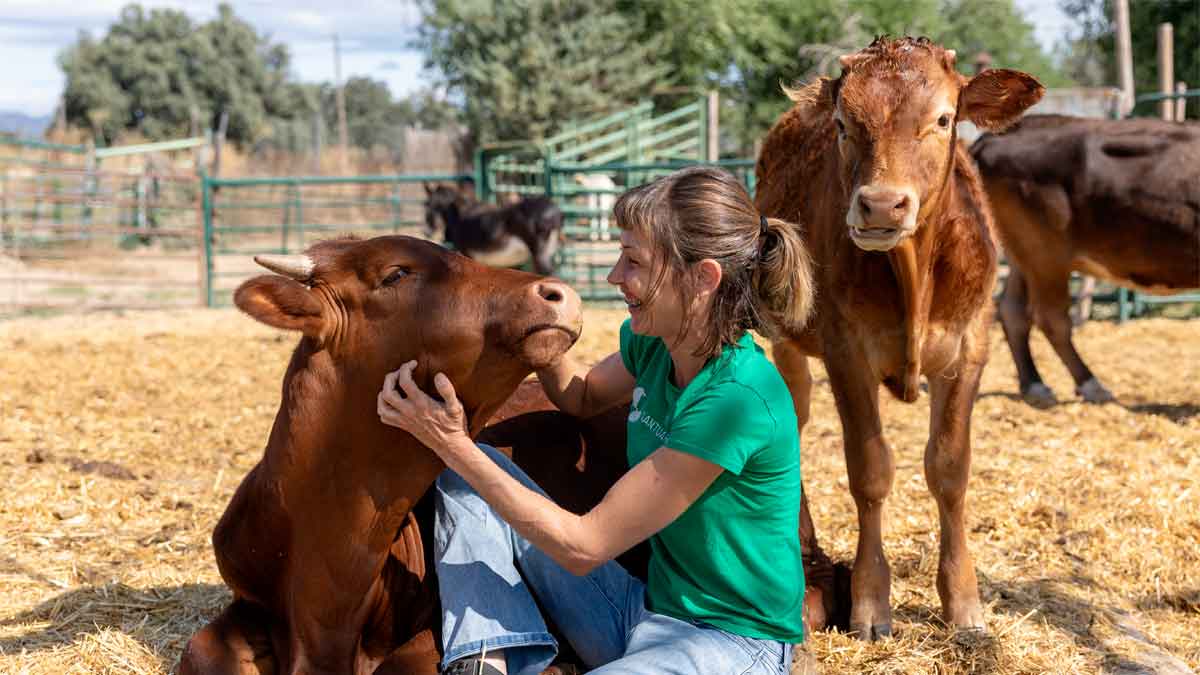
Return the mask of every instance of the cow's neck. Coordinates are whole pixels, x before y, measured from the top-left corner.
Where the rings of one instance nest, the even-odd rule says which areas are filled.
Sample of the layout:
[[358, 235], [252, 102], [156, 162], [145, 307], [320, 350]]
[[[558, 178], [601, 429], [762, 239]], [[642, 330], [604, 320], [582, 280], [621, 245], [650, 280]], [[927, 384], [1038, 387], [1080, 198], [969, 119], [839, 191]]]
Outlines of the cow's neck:
[[295, 482], [292, 489], [323, 494], [323, 498], [313, 502], [345, 513], [325, 513], [323, 518], [370, 518], [359, 526], [375, 529], [387, 542], [445, 465], [438, 458], [404, 431], [380, 424], [376, 407], [377, 390], [373, 379], [347, 370], [306, 338], [295, 352], [284, 383], [281, 403], [265, 461], [281, 465], [270, 475], [282, 475]]
[[922, 349], [929, 318], [929, 299], [933, 296], [928, 287], [935, 253], [934, 244], [938, 238], [945, 216], [949, 212], [949, 201], [952, 197], [949, 178], [953, 170], [953, 153], [948, 166], [946, 178], [934, 198], [918, 215], [919, 226], [912, 236], [906, 238], [888, 252], [888, 259], [897, 281], [904, 311], [905, 347], [901, 399], [907, 402], [914, 402], [918, 397]]

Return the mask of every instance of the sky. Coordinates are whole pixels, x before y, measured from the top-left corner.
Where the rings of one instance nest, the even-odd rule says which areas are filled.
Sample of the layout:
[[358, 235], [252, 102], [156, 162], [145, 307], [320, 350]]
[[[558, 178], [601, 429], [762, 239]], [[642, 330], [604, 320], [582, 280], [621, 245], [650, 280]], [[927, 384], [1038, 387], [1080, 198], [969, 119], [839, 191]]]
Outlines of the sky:
[[[334, 74], [332, 34], [337, 33], [341, 41], [343, 78], [361, 74], [387, 83], [394, 96], [401, 97], [429, 83], [422, 78], [421, 55], [406, 47], [420, 18], [412, 0], [275, 0], [232, 0], [235, 13], [277, 42], [284, 42], [291, 48], [294, 75], [303, 82], [333, 81]], [[12, 110], [36, 116], [52, 114], [63, 86], [63, 76], [56, 62], [57, 53], [74, 42], [82, 29], [99, 38], [129, 0], [0, 0], [0, 63], [10, 64], [0, 70], [0, 110]], [[1056, 0], [1015, 0], [1035, 26], [1038, 39], [1049, 48], [1065, 29], [1069, 19], [1058, 10]], [[194, 0], [142, 0], [143, 8], [173, 8], [185, 11], [194, 21], [203, 22], [215, 17], [218, 2]]]

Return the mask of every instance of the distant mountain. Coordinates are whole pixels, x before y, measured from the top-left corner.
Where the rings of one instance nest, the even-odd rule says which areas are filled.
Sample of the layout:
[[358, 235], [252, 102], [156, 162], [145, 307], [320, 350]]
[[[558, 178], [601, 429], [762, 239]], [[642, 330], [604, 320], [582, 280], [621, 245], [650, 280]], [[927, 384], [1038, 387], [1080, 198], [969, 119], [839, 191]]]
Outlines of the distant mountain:
[[16, 111], [0, 111], [0, 132], [12, 133], [20, 137], [31, 138], [40, 138], [45, 130], [53, 122], [53, 115], [35, 117]]

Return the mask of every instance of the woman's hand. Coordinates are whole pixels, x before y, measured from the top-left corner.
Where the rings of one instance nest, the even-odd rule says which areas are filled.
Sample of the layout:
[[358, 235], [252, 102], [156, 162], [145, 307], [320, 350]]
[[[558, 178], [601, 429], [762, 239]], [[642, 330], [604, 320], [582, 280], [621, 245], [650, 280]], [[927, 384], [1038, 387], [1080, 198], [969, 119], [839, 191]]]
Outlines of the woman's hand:
[[377, 410], [382, 423], [405, 430], [435, 452], [445, 461], [449, 462], [449, 454], [466, 447], [475, 448], [467, 433], [464, 410], [448, 377], [441, 373], [435, 374], [434, 385], [444, 402], [438, 402], [423, 392], [412, 379], [412, 373], [418, 363], [414, 360], [406, 363], [397, 370], [387, 375], [382, 390], [377, 399]]

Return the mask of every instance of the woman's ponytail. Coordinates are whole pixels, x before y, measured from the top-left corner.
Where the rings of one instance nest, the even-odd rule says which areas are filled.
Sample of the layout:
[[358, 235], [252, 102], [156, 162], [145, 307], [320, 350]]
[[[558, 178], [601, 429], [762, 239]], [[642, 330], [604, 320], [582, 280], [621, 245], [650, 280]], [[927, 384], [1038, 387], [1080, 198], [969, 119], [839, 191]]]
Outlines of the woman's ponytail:
[[796, 225], [774, 218], [764, 218], [756, 270], [753, 283], [758, 300], [759, 331], [771, 339], [778, 339], [786, 335], [799, 333], [806, 325], [814, 305], [815, 286], [812, 260]]

